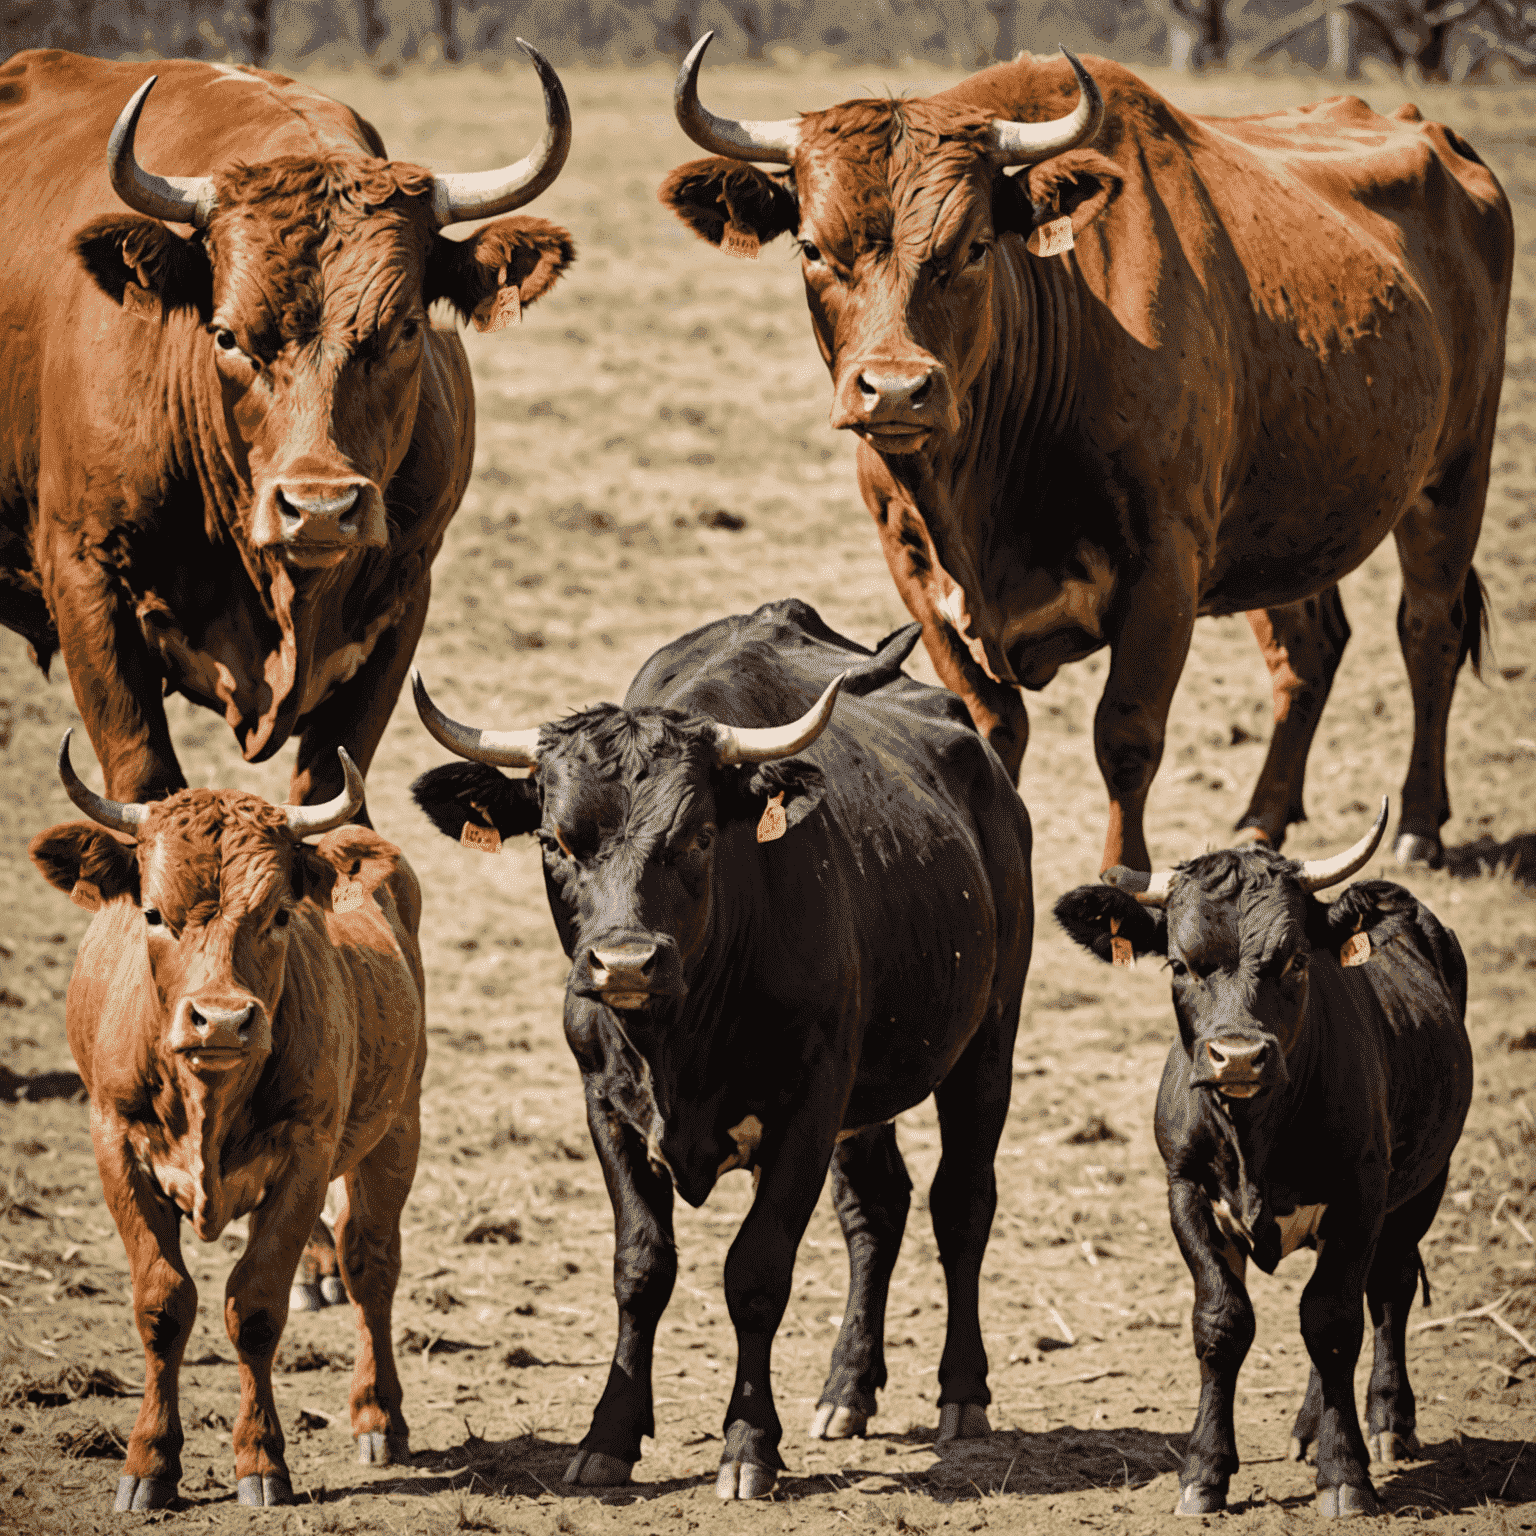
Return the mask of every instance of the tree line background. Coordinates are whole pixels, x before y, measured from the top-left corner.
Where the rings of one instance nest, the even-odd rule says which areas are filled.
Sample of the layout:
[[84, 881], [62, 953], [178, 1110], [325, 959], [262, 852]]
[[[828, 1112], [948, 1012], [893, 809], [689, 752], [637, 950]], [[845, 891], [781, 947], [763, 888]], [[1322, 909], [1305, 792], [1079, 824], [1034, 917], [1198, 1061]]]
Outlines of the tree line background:
[[715, 62], [829, 54], [847, 63], [895, 63], [908, 58], [969, 67], [1011, 56], [1022, 47], [1048, 53], [1060, 43], [1134, 62], [1171, 64], [1174, 68], [1304, 66], [1348, 76], [1379, 67], [1435, 80], [1536, 72], [1536, 0], [1189, 0], [136, 0], [134, 0], [0, 0], [0, 57], [25, 47], [54, 46], [106, 56], [181, 56], [284, 67], [368, 64], [387, 72], [407, 63], [496, 63], [508, 57], [519, 34], [535, 41], [557, 63], [634, 65], [677, 60], [703, 30], [716, 31]]

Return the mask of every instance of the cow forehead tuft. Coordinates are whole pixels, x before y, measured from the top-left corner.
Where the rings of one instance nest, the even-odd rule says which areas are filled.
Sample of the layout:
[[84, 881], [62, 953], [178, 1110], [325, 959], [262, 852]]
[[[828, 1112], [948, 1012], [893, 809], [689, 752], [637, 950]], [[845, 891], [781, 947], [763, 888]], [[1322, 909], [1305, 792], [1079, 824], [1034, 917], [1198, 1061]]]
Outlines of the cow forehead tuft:
[[225, 790], [191, 789], [151, 804], [143, 829], [143, 842], [167, 838], [186, 844], [217, 843], [229, 849], [239, 847], [253, 850], [258, 846], [278, 846], [286, 833], [286, 815], [284, 810], [252, 794]]
[[253, 165], [233, 165], [215, 174], [220, 211], [242, 209], [270, 217], [283, 225], [303, 218], [313, 227], [353, 225], [382, 208], [396, 195], [430, 197], [433, 184], [432, 173], [418, 166], [356, 154], [281, 156]]

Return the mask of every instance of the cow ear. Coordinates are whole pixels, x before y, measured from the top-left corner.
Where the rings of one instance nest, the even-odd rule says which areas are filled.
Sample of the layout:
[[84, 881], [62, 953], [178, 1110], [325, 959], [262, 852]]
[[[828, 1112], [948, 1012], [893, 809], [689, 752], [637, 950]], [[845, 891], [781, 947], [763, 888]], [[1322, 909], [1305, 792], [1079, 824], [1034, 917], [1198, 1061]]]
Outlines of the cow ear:
[[[759, 825], [759, 841], [771, 841], [791, 830], [819, 805], [824, 795], [823, 772], [813, 764], [799, 759], [787, 759], [766, 763], [754, 768], [725, 769], [726, 783], [717, 787], [716, 800], [722, 820], [751, 820]], [[770, 804], [782, 812], [783, 821], [779, 822]]]
[[1162, 909], [1142, 906], [1128, 893], [1106, 885], [1083, 885], [1064, 894], [1054, 906], [1055, 916], [1071, 938], [1106, 962], [1113, 961], [1111, 939], [1117, 935], [1128, 940], [1136, 954], [1167, 952], [1166, 920]]
[[55, 826], [32, 838], [28, 850], [31, 859], [50, 884], [69, 895], [76, 904], [91, 912], [118, 895], [138, 893], [138, 873], [135, 846], [118, 840], [108, 830], [90, 821], [76, 821]]
[[91, 222], [76, 234], [72, 243], [75, 253], [102, 292], [136, 318], [158, 323], [167, 311], [193, 308], [206, 322], [212, 314], [212, 269], [201, 241], [181, 239], [158, 221], [131, 215], [114, 215]]
[[428, 306], [437, 299], [447, 299], [463, 318], [483, 330], [497, 330], [520, 314], [521, 308], [544, 296], [576, 256], [574, 241], [568, 230], [541, 218], [521, 215], [495, 220], [461, 242], [438, 236], [433, 243], [425, 277], [424, 301]]
[[1120, 192], [1125, 180], [1119, 166], [1093, 150], [1073, 150], [1032, 167], [1015, 181], [1027, 179], [1028, 223], [1022, 224], [1026, 199], [1020, 197], [1011, 203], [1009, 230], [1028, 236], [1037, 228], [1069, 216], [1075, 241]]
[[464, 828], [493, 828], [503, 839], [538, 831], [543, 815], [535, 778], [511, 779], [492, 766], [455, 760], [418, 776], [411, 787], [412, 797], [440, 831], [458, 841], [464, 840]]
[[295, 891], [301, 897], [305, 888], [319, 903], [329, 904], [341, 881], [352, 882], [361, 888], [361, 896], [369, 896], [396, 871], [400, 862], [400, 849], [370, 828], [354, 824], [347, 824], [326, 834], [314, 845], [300, 845], [295, 854]]
[[798, 205], [791, 171], [772, 176], [751, 165], [721, 156], [686, 163], [670, 172], [658, 189], [658, 199], [701, 239], [720, 247], [729, 226], [739, 237], [746, 235], [761, 245], [798, 228]]

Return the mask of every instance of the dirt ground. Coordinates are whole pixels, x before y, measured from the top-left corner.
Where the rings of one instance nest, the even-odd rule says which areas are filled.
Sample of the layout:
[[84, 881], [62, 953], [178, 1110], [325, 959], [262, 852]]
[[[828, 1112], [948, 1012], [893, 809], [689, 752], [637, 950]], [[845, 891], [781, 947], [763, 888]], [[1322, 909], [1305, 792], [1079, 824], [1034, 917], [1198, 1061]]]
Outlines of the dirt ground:
[[[421, 1167], [408, 1209], [395, 1331], [416, 1458], [409, 1468], [356, 1467], [345, 1412], [354, 1331], [344, 1308], [291, 1318], [276, 1380], [299, 1507], [263, 1513], [236, 1506], [230, 1440], [237, 1376], [217, 1305], [241, 1232], [187, 1250], [204, 1301], [182, 1380], [186, 1471], [175, 1511], [114, 1518], [110, 1504], [142, 1374], [124, 1256], [102, 1201], [63, 1027], [64, 989], [85, 916], [44, 885], [24, 856], [28, 837], [71, 814], [52, 767], [62, 728], [78, 722], [61, 666], [46, 684], [12, 635], [0, 641], [0, 1284], [0, 1530], [82, 1533], [140, 1521], [222, 1532], [647, 1532], [728, 1531], [1151, 1530], [1168, 1522], [1199, 1381], [1189, 1337], [1190, 1281], [1170, 1235], [1149, 1114], [1171, 1027], [1166, 981], [1153, 966], [1115, 973], [1072, 948], [1047, 915], [1058, 894], [1095, 873], [1104, 805], [1088, 732], [1105, 662], [1078, 664], [1036, 697], [1022, 789], [1036, 824], [1037, 949], [1027, 989], [982, 1307], [995, 1392], [990, 1441], [934, 1451], [943, 1290], [923, 1192], [939, 1155], [931, 1105], [902, 1117], [899, 1134], [918, 1189], [889, 1312], [890, 1380], [867, 1440], [815, 1445], [804, 1438], [843, 1306], [846, 1254], [825, 1197], [806, 1236], [774, 1360], [789, 1468], [770, 1506], [718, 1506], [711, 1489], [734, 1354], [719, 1275], [751, 1184], [728, 1176], [701, 1212], [679, 1207], [680, 1274], [655, 1357], [658, 1431], [626, 1490], [566, 1492], [559, 1478], [599, 1395], [613, 1338], [611, 1218], [560, 1026], [563, 971], [532, 844], [486, 859], [439, 837], [407, 801], [409, 780], [444, 757], [403, 705], [370, 773], [370, 807], [423, 877], [431, 1034]], [[597, 699], [616, 699], [654, 647], [708, 619], [795, 594], [866, 643], [905, 620], [853, 486], [853, 442], [826, 427], [829, 392], [787, 248], [737, 263], [692, 240], [654, 201], [658, 179], [691, 151], [671, 120], [669, 76], [567, 71], [577, 139], [565, 174], [535, 210], [570, 225], [582, 252], [572, 275], [514, 331], [466, 338], [479, 384], [477, 473], [436, 569], [434, 605], [418, 659], [444, 708], [463, 717], [521, 727]], [[1443, 1208], [1423, 1247], [1434, 1299], [1414, 1325], [1503, 1302], [1498, 1314], [1429, 1325], [1410, 1339], [1424, 1459], [1378, 1480], [1388, 1515], [1445, 1532], [1531, 1530], [1536, 1515], [1536, 582], [1536, 89], [1413, 91], [1413, 97], [1477, 146], [1516, 201], [1520, 253], [1499, 446], [1478, 564], [1491, 595], [1496, 656], [1482, 685], [1464, 676], [1451, 721], [1449, 869], [1406, 881], [1457, 930], [1469, 957], [1477, 1092]], [[1266, 674], [1244, 621], [1200, 624], [1148, 815], [1154, 858], [1167, 862], [1224, 842], [1262, 759], [1268, 719]], [[1395, 639], [1396, 561], [1383, 550], [1343, 584], [1354, 634], [1313, 754], [1309, 811], [1290, 848], [1309, 854], [1351, 842], [1405, 770], [1412, 711]], [[1295, 1309], [1312, 1260], [1304, 1251], [1252, 1285], [1260, 1328], [1236, 1401], [1240, 1452], [1227, 1525], [1267, 1536], [1311, 1522], [1312, 1473], [1283, 1459], [1307, 1371]], [[531, 71], [379, 79], [361, 74], [318, 81], [371, 116], [399, 156], [466, 171], [519, 155], [538, 131]], [[884, 88], [932, 89], [952, 76], [715, 70], [709, 99], [742, 117], [771, 117]], [[172, 724], [189, 780], [283, 794], [288, 764], [243, 765], [223, 721], [172, 700]], [[1236, 113], [1329, 93], [1310, 80], [1157, 81], [1185, 106]], [[1411, 93], [1378, 83], [1364, 91], [1384, 111]]]

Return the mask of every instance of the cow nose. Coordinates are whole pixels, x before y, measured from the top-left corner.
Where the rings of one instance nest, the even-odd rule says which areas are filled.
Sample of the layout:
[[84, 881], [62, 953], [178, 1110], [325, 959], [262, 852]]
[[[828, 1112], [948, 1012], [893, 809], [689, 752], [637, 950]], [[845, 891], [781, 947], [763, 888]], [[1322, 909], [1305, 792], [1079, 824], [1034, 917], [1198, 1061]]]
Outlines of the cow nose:
[[232, 1010], [221, 1009], [207, 1005], [191, 1004], [189, 1008], [190, 1023], [199, 1035], [206, 1038], [211, 1031], [221, 1028], [242, 1031], [249, 1020], [253, 1006], [248, 1004], [241, 1008]]
[[866, 411], [872, 414], [880, 410], [920, 409], [930, 400], [934, 375], [932, 369], [910, 373], [884, 373], [867, 370], [860, 373], [857, 381]]
[[1217, 1073], [1246, 1070], [1256, 1073], [1261, 1071], [1267, 1059], [1268, 1047], [1266, 1042], [1229, 1037], [1210, 1040], [1206, 1044], [1207, 1053]]
[[646, 981], [650, 979], [658, 953], [658, 945], [651, 943], [605, 949], [591, 948], [588, 953], [588, 963], [594, 984], [600, 987], [621, 986], [626, 982]]
[[311, 525], [333, 522], [339, 531], [349, 534], [357, 530], [361, 488], [358, 484], [330, 485], [300, 482], [278, 483], [274, 490], [285, 536], [293, 537]]

